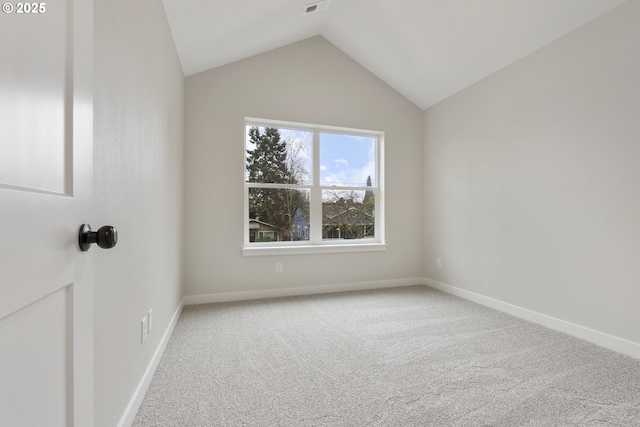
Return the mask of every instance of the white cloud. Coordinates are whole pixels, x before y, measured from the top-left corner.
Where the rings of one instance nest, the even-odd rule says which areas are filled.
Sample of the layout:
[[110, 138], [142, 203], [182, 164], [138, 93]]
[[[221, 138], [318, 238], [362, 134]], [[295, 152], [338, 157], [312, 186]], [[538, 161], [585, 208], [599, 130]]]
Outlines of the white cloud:
[[336, 167], [342, 166], [347, 167], [349, 166], [349, 162], [347, 159], [340, 157], [342, 158], [335, 158], [334, 160]]

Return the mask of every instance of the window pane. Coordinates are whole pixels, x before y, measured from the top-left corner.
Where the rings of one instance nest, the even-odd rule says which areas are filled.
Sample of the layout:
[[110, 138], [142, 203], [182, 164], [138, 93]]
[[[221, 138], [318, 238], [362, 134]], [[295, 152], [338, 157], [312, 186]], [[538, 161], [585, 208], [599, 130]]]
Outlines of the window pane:
[[306, 189], [281, 189], [249, 188], [249, 213], [248, 222], [250, 242], [291, 241], [309, 240], [309, 199], [310, 191]]
[[324, 186], [346, 186], [353, 187], [376, 186], [376, 141], [374, 137], [321, 133], [320, 138], [320, 184]]
[[322, 190], [322, 196], [323, 200], [322, 207], [323, 216], [322, 221], [323, 227], [322, 232], [323, 236], [323, 240], [338, 239], [356, 239], [371, 238], [375, 237], [375, 223], [374, 219], [375, 207], [375, 193], [373, 190], [361, 191]]
[[245, 157], [245, 182], [258, 183], [299, 184], [309, 185], [312, 180], [312, 146], [313, 136], [312, 132], [271, 127], [246, 126]]

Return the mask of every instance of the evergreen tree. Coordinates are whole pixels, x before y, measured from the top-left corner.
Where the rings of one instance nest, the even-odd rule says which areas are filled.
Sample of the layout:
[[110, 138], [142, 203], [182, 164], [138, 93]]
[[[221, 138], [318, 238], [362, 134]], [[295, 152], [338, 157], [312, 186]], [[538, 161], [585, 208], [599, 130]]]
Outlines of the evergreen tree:
[[[253, 149], [247, 150], [246, 167], [248, 174], [248, 182], [257, 183], [288, 184], [297, 184], [293, 169], [289, 165], [293, 162], [288, 157], [287, 143], [281, 136], [277, 128], [266, 127], [263, 132], [257, 127], [250, 127], [249, 132], [249, 142], [254, 145]], [[249, 188], [249, 217], [265, 222], [279, 229], [282, 238], [289, 239], [294, 210], [300, 204], [301, 194], [297, 190], [279, 189]]]
[[256, 127], [251, 127], [249, 133], [250, 143], [255, 145], [254, 150], [247, 150], [247, 170], [249, 173], [249, 182], [258, 183], [288, 183], [289, 174], [286, 165], [287, 151], [286, 142], [281, 137], [278, 129], [269, 127], [265, 128], [263, 133]]
[[[365, 212], [372, 214], [375, 208], [375, 196], [373, 190], [366, 190], [364, 195], [363, 204]], [[367, 187], [372, 187], [372, 183], [371, 176], [368, 176], [366, 183]]]

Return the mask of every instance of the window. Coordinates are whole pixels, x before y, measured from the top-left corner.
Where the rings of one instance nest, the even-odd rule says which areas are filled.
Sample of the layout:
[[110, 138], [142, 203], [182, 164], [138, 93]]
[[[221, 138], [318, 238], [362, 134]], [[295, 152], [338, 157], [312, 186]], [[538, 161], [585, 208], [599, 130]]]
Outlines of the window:
[[382, 164], [383, 132], [372, 131], [256, 119], [245, 119], [244, 191], [245, 207], [244, 255], [330, 252], [344, 251], [384, 250], [383, 171]]

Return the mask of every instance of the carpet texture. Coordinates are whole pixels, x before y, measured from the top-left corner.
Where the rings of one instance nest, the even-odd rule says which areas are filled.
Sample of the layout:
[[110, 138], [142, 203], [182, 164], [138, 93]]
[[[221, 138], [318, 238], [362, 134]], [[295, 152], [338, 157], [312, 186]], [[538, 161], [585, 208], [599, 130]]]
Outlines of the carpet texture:
[[184, 309], [133, 424], [134, 427], [245, 426], [640, 426], [640, 361], [424, 286], [412, 287], [188, 306]]

